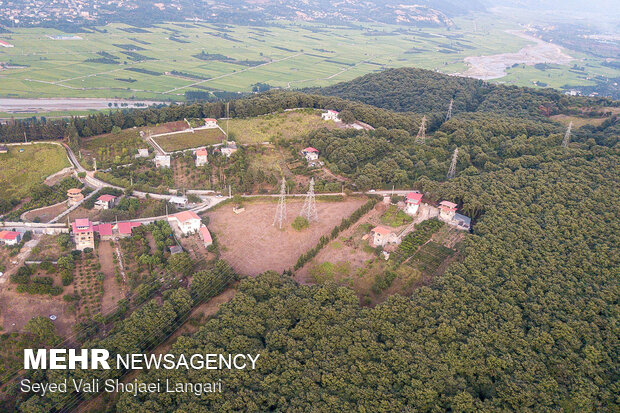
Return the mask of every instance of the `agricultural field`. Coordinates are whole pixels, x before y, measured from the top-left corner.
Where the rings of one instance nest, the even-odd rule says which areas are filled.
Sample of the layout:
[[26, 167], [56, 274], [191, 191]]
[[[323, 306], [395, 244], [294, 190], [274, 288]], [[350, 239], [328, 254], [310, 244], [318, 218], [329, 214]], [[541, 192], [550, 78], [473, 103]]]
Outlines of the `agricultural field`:
[[[310, 109], [304, 109], [302, 110], [288, 111], [249, 118], [241, 118], [229, 120], [228, 124], [230, 140], [244, 144], [270, 142], [277, 140], [287, 140], [300, 137], [315, 129], [323, 128], [334, 129], [341, 125], [331, 121], [326, 121], [321, 118], [321, 111]], [[223, 121], [222, 125], [225, 129], [225, 124]]]
[[99, 170], [115, 164], [130, 163], [138, 148], [149, 148], [147, 144], [140, 136], [140, 131], [143, 129], [134, 128], [123, 130], [119, 132], [100, 135], [81, 140], [81, 154], [84, 166], [93, 166], [93, 158], [97, 160], [97, 166]]
[[[43, 182], [45, 178], [61, 170], [66, 167], [70, 166], [65, 150], [62, 146], [53, 144], [36, 144], [32, 145], [27, 145], [9, 146], [9, 152], [5, 154], [0, 154], [0, 198], [12, 198], [21, 199], [29, 194], [31, 190], [34, 186]], [[36, 164], [36, 168], [32, 167]]]
[[[111, 24], [91, 32], [78, 34], [81, 39], [71, 40], [53, 39], [47, 36], [63, 34], [53, 28], [20, 28], [0, 37], [16, 46], [0, 50], [0, 62], [4, 63], [0, 85], [3, 97], [23, 98], [60, 97], [124, 98], [147, 99], [157, 101], [184, 101], [186, 92], [201, 92], [203, 98], [218, 91], [250, 92], [255, 84], [260, 83], [279, 88], [298, 88], [329, 85], [386, 68], [412, 66], [449, 73], [460, 73], [468, 69], [464, 59], [469, 56], [492, 55], [508, 51], [516, 52], [532, 42], [505, 31], [519, 28], [515, 23], [489, 15], [476, 16], [455, 19], [455, 26], [450, 28], [417, 28], [402, 26], [363, 23], [347, 26], [327, 26], [323, 24], [281, 21], [268, 27], [237, 26], [229, 25], [225, 29], [216, 25], [197, 22], [181, 25], [174, 23], [158, 24], [141, 33], [126, 33], [127, 24]], [[511, 69], [507, 77], [498, 81], [530, 86], [534, 78], [555, 86], [571, 83], [590, 84], [587, 79], [571, 74], [569, 65], [542, 73], [530, 66]], [[586, 76], [609, 75], [610, 69], [601, 66], [598, 59], [589, 58]]]
[[213, 128], [211, 129], [206, 129], [196, 130], [193, 132], [188, 132], [155, 137], [153, 139], [166, 152], [171, 152], [220, 143], [225, 139], [225, 136], [219, 128]]

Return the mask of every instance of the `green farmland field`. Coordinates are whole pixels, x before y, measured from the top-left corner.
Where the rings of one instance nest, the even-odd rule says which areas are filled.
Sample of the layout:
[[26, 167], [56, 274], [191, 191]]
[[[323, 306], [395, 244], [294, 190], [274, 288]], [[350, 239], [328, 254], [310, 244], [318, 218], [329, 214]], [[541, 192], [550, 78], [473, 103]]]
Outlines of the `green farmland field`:
[[177, 151], [201, 146], [210, 145], [222, 142], [226, 137], [218, 127], [213, 129], [206, 129], [183, 133], [167, 135], [153, 138], [166, 152]]
[[[53, 174], [70, 165], [64, 148], [59, 145], [47, 144], [35, 144], [29, 145], [9, 146], [9, 152], [5, 154], [0, 154], [0, 198], [13, 198], [20, 199], [27, 196], [33, 186], [42, 183], [46, 177]], [[23, 148], [23, 152], [19, 151]]]
[[[133, 98], [163, 101], [183, 101], [187, 91], [211, 92], [216, 91], [248, 92], [257, 81], [281, 88], [297, 88], [329, 85], [387, 68], [412, 66], [450, 73], [463, 72], [467, 67], [463, 60], [467, 56], [487, 55], [517, 50], [531, 43], [504, 30], [519, 28], [511, 23], [505, 23], [487, 15], [474, 16], [477, 24], [475, 32], [472, 18], [456, 19], [453, 28], [420, 28], [380, 24], [327, 25], [297, 22], [278, 22], [266, 27], [238, 26], [221, 26], [197, 22], [189, 24], [166, 23], [149, 27], [146, 33], [126, 33], [124, 24], [112, 24], [79, 34], [80, 40], [56, 40], [49, 37], [61, 33], [55, 29], [39, 28], [19, 28], [0, 37], [16, 47], [0, 49], [0, 60], [6, 67], [0, 74], [0, 95], [4, 97], [25, 98], [60, 97]], [[529, 66], [512, 68], [507, 76], [496, 81], [531, 86], [533, 80], [543, 81], [550, 86], [560, 86], [575, 80], [587, 85], [588, 80], [578, 79], [564, 66], [541, 73]], [[589, 76], [599, 74], [608, 75], [610, 70], [593, 61], [589, 66]]]

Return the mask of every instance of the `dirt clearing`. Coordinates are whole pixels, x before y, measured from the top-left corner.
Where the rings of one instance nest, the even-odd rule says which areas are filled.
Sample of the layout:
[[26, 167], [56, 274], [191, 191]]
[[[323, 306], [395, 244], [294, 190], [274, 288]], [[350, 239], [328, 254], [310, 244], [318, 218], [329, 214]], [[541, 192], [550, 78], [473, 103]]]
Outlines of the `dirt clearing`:
[[287, 213], [286, 226], [281, 230], [272, 225], [277, 206], [275, 202], [252, 202], [245, 205], [245, 212], [238, 214], [233, 213], [232, 206], [227, 205], [207, 214], [210, 218], [209, 228], [215, 233], [220, 244], [222, 258], [228, 261], [236, 271], [242, 274], [254, 276], [269, 270], [280, 272], [293, 267], [300, 255], [316, 245], [322, 235], [328, 235], [335, 226], [366, 202], [366, 198], [350, 198], [341, 202], [317, 202], [319, 221], [308, 228], [299, 232], [290, 227], [293, 219], [298, 216], [303, 204], [303, 200], [287, 200]]

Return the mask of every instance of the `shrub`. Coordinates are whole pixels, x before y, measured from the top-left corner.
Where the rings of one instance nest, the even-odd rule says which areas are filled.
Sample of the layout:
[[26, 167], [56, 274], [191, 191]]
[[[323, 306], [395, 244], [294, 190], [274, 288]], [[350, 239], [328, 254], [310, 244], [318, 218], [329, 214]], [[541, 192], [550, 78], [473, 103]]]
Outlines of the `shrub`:
[[295, 230], [300, 231], [304, 229], [309, 227], [309, 223], [307, 219], [301, 216], [297, 216], [294, 220], [291, 225]]

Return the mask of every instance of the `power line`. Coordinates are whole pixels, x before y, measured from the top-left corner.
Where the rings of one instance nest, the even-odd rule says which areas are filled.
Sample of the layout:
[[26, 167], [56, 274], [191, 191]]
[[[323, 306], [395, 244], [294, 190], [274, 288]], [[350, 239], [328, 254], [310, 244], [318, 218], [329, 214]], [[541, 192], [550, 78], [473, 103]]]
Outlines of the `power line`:
[[277, 222], [279, 228], [282, 229], [286, 216], [286, 205], [285, 201], [286, 191], [286, 181], [284, 177], [282, 179], [280, 194], [276, 211], [273, 224], [275, 226]]
[[457, 160], [458, 156], [458, 147], [456, 147], [452, 157], [452, 161], [447, 175], [447, 179], [451, 179], [455, 177], [456, 173]]
[[423, 116], [419, 130], [415, 139], [415, 143], [424, 144], [425, 142], [426, 122], [426, 116]]
[[568, 145], [570, 141], [572, 126], [573, 122], [571, 121], [565, 133], [562, 143], [562, 147], [566, 148]]
[[448, 111], [445, 120], [446, 121], [450, 120], [452, 116], [453, 100], [452, 98], [451, 100], [448, 109]]
[[306, 218], [308, 222], [318, 222], [318, 214], [316, 206], [315, 196], [314, 191], [314, 179], [312, 178], [310, 182], [309, 189], [303, 206], [300, 212], [300, 216]]

